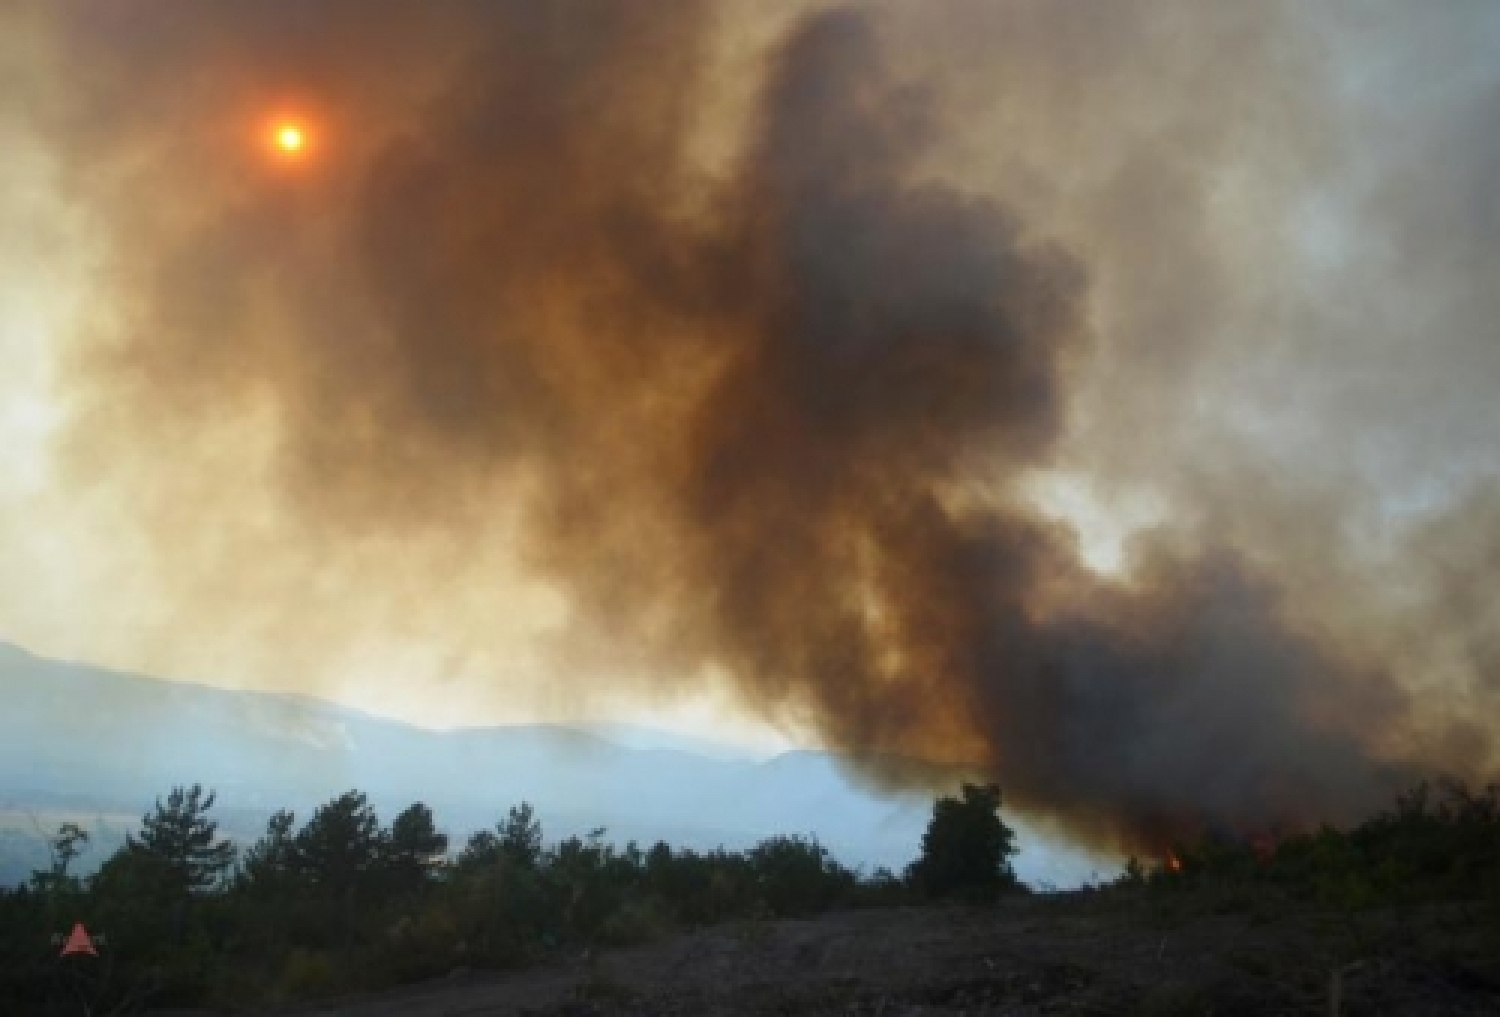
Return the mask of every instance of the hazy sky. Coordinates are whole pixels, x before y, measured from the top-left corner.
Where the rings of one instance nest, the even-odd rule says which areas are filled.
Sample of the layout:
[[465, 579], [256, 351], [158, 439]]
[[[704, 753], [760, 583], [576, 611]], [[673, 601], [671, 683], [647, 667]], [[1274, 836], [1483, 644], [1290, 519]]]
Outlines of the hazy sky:
[[[1023, 804], [1090, 834], [1194, 821], [1279, 823], [1359, 809], [1414, 772], [1496, 773], [1500, 614], [1488, 592], [1500, 561], [1500, 253], [1500, 7], [1477, 3], [1010, 2], [625, 4], [621, 2], [9, 2], [0, 16], [0, 637], [46, 654], [225, 685], [313, 692], [429, 725], [657, 714], [686, 729], [906, 755], [950, 754], [990, 764]], [[306, 148], [278, 152], [271, 132], [298, 123]]]

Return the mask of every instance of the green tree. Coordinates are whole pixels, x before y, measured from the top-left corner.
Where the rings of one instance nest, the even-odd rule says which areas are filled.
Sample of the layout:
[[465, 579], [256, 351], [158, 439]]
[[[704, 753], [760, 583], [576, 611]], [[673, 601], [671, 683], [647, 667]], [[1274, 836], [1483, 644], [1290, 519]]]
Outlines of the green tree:
[[499, 823], [494, 830], [482, 830], [471, 835], [458, 859], [460, 869], [469, 870], [490, 867], [503, 858], [522, 869], [534, 869], [542, 857], [543, 845], [542, 827], [529, 803], [524, 802], [510, 809], [507, 818]]
[[126, 852], [152, 857], [159, 862], [167, 892], [177, 895], [197, 893], [216, 887], [233, 864], [236, 850], [232, 843], [219, 837], [217, 822], [208, 817], [217, 797], [196, 784], [189, 787], [175, 787], [164, 802], [159, 797], [153, 809], [143, 816], [142, 825], [139, 835], [127, 835]]
[[506, 819], [499, 827], [501, 851], [514, 863], [523, 868], [534, 868], [542, 856], [543, 835], [540, 822], [536, 819], [532, 805], [523, 801], [519, 806], [512, 807]]
[[96, 897], [103, 899], [150, 899], [158, 902], [180, 896], [180, 883], [170, 864], [161, 856], [126, 844], [105, 860], [88, 884]]
[[77, 879], [70, 876], [69, 871], [72, 862], [85, 850], [90, 839], [90, 835], [76, 824], [70, 822], [60, 825], [56, 834], [46, 839], [51, 863], [48, 870], [34, 870], [32, 874], [32, 886], [42, 892], [76, 889], [78, 885]]
[[978, 899], [992, 899], [999, 891], [1015, 886], [1015, 878], [1008, 859], [1015, 854], [1014, 833], [999, 816], [1001, 792], [995, 785], [979, 786], [965, 783], [959, 797], [942, 797], [935, 804], [932, 818], [922, 840], [920, 857], [908, 867], [908, 879], [921, 893], [936, 897], [960, 896]]
[[270, 817], [265, 834], [244, 852], [237, 880], [239, 886], [258, 896], [272, 896], [285, 891], [295, 884], [301, 874], [301, 859], [294, 832], [295, 816], [293, 812], [280, 809]]
[[297, 835], [295, 842], [296, 856], [307, 879], [316, 887], [337, 894], [347, 893], [366, 885], [379, 867], [383, 856], [384, 840], [376, 813], [364, 793], [352, 790], [317, 809], [311, 819]]
[[428, 883], [448, 849], [448, 836], [436, 830], [432, 812], [425, 804], [415, 803], [399, 814], [393, 823], [385, 844], [385, 859], [389, 877], [396, 887], [403, 890], [417, 889]]

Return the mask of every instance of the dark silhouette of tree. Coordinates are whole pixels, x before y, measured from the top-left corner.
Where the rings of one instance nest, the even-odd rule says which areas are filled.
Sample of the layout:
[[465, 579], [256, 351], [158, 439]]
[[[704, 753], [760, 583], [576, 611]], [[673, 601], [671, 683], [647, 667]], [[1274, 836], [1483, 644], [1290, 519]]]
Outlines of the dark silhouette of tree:
[[540, 822], [536, 819], [531, 804], [523, 802], [518, 806], [510, 808], [507, 819], [499, 826], [501, 851], [513, 862], [524, 868], [534, 868], [542, 856], [543, 835]]
[[467, 872], [492, 867], [502, 856], [498, 834], [491, 830], [480, 830], [471, 835], [456, 859], [456, 866], [461, 871]]
[[364, 924], [363, 917], [380, 896], [379, 881], [384, 871], [386, 840], [375, 811], [364, 793], [352, 790], [317, 808], [310, 820], [295, 837], [296, 856], [311, 897], [319, 902], [327, 935], [341, 941], [346, 949], [351, 947]]
[[76, 889], [79, 882], [69, 874], [70, 865], [86, 848], [90, 839], [90, 835], [76, 824], [70, 822], [60, 825], [56, 834], [46, 839], [51, 863], [48, 870], [34, 870], [32, 876], [32, 886], [42, 892]]
[[143, 816], [142, 827], [138, 835], [127, 835], [125, 851], [147, 856], [160, 862], [166, 892], [179, 895], [203, 892], [219, 885], [234, 861], [236, 850], [232, 843], [219, 837], [217, 823], [208, 815], [215, 802], [215, 793], [196, 784], [189, 787], [175, 787], [164, 801], [158, 799], [153, 809]]
[[379, 868], [383, 855], [383, 838], [377, 815], [363, 792], [350, 791], [317, 809], [311, 819], [295, 837], [296, 854], [305, 876], [316, 887], [334, 893], [347, 893], [368, 884], [372, 876]]
[[960, 797], [943, 797], [935, 803], [932, 819], [922, 840], [920, 857], [908, 867], [908, 878], [917, 890], [932, 897], [960, 896], [975, 899], [992, 899], [998, 892], [1017, 885], [1008, 859], [1016, 852], [1013, 832], [998, 815], [1002, 795], [998, 787], [963, 784]]
[[436, 830], [432, 812], [425, 804], [415, 803], [399, 814], [393, 823], [385, 845], [388, 876], [395, 887], [402, 890], [418, 889], [428, 883], [441, 862], [448, 848], [448, 836]]
[[507, 818], [498, 824], [494, 830], [482, 830], [471, 835], [457, 861], [460, 869], [469, 870], [490, 867], [503, 859], [523, 869], [534, 869], [542, 858], [543, 846], [542, 828], [530, 804], [524, 802], [510, 809]]
[[150, 899], [158, 902], [181, 897], [180, 883], [168, 862], [163, 857], [138, 848], [132, 849], [127, 843], [105, 861], [91, 879], [90, 887], [97, 895], [111, 899]]
[[279, 810], [269, 818], [265, 834], [244, 852], [237, 882], [241, 887], [261, 896], [275, 895], [292, 887], [301, 875], [302, 865], [294, 831], [295, 815], [290, 810]]

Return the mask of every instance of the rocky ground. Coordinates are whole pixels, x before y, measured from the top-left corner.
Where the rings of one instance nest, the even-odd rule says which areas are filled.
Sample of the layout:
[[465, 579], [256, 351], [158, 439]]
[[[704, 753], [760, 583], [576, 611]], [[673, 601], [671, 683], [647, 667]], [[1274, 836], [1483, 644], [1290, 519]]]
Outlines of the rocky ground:
[[385, 1017], [476, 1017], [483, 1015], [866, 1015], [1041, 1014], [1236, 1015], [1321, 1014], [1337, 1013], [1435, 1015], [1500, 1014], [1500, 958], [1494, 953], [1493, 911], [1459, 906], [1352, 916], [1289, 910], [1246, 897], [1215, 902], [1081, 892], [1010, 899], [993, 908], [912, 908], [841, 913], [811, 920], [753, 923], [696, 931], [649, 945], [569, 958], [561, 963], [503, 975], [456, 972], [446, 980], [383, 995], [305, 1007], [285, 1013]]

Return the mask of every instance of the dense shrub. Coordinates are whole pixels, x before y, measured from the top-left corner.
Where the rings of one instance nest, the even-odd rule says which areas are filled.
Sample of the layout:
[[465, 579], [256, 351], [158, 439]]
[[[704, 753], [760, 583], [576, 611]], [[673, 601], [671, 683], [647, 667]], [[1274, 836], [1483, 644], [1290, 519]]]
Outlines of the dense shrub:
[[1252, 887], [1285, 899], [1345, 911], [1374, 907], [1450, 902], [1487, 902], [1500, 909], [1500, 784], [1476, 792], [1450, 781], [1436, 786], [1423, 784], [1398, 797], [1393, 807], [1350, 829], [1341, 830], [1326, 826], [1269, 843], [1218, 834], [1173, 849], [1170, 862], [1149, 872], [1133, 858], [1120, 882], [1182, 891]]

